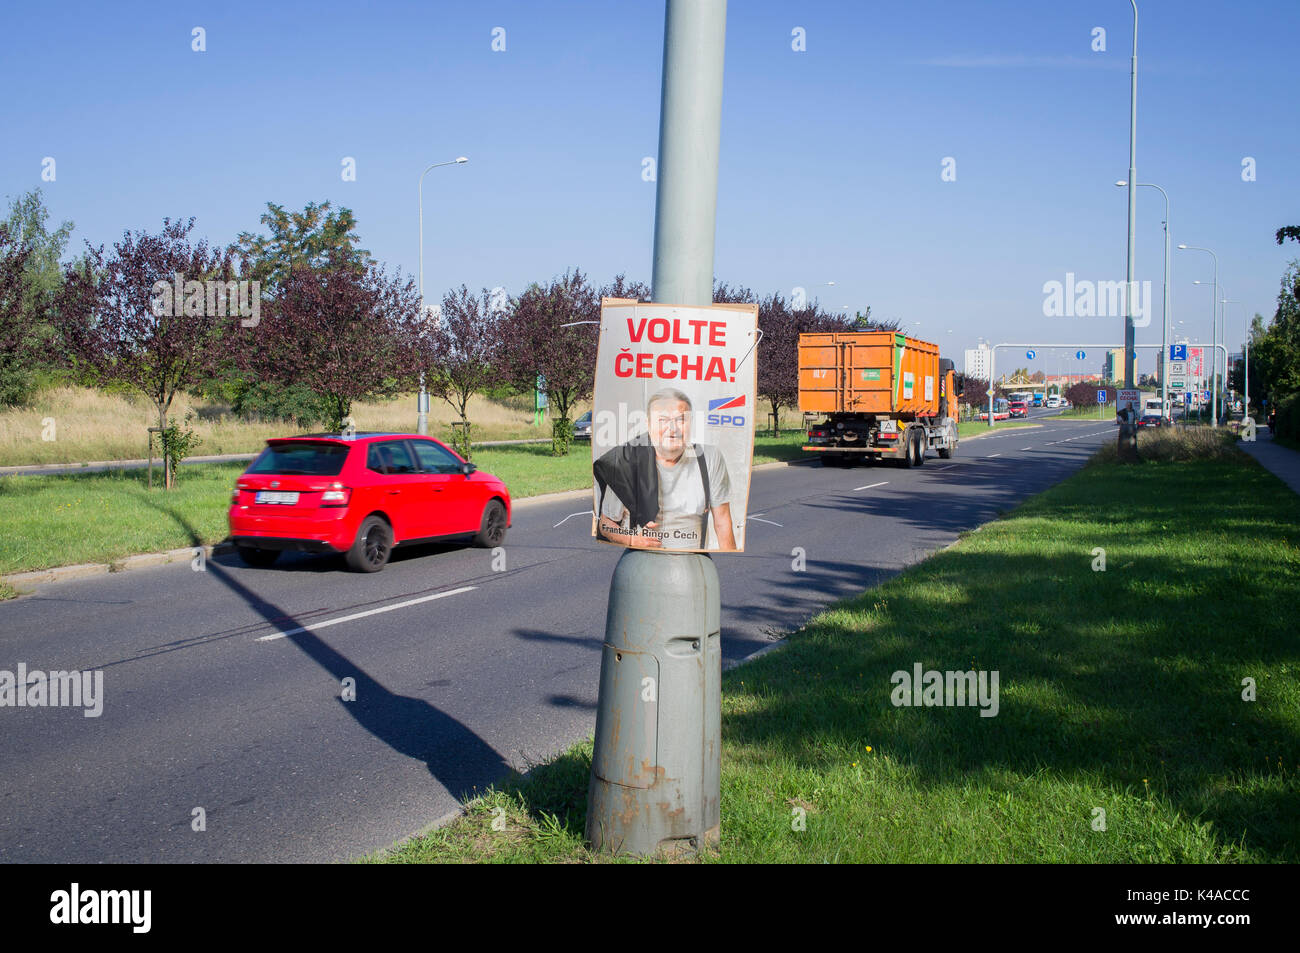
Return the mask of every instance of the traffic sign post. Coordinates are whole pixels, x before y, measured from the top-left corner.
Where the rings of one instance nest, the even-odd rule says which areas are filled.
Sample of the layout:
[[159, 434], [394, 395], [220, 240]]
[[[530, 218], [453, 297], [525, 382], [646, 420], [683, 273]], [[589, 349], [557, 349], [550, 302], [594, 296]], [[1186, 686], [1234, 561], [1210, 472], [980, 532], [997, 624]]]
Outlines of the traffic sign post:
[[1104, 419], [1104, 409], [1107, 402], [1107, 395], [1106, 390], [1102, 389], [1098, 391], [1099, 419], [1100, 420]]

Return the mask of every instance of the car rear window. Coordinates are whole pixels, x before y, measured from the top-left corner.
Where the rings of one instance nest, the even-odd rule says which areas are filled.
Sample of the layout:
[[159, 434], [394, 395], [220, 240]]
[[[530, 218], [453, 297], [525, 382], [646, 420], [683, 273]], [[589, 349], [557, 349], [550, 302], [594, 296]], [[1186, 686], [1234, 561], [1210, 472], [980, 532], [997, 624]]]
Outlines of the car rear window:
[[262, 474], [332, 476], [340, 473], [351, 447], [333, 443], [295, 441], [269, 445], [255, 460], [246, 472]]

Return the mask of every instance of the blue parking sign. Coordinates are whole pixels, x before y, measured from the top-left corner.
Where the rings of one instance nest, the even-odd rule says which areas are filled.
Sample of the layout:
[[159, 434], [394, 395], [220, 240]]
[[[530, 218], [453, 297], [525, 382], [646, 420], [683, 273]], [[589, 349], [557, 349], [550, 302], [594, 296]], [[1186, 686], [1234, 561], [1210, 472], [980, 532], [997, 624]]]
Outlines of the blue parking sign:
[[1169, 345], [1170, 355], [1169, 359], [1172, 361], [1187, 361], [1187, 344], [1182, 344], [1173, 344]]

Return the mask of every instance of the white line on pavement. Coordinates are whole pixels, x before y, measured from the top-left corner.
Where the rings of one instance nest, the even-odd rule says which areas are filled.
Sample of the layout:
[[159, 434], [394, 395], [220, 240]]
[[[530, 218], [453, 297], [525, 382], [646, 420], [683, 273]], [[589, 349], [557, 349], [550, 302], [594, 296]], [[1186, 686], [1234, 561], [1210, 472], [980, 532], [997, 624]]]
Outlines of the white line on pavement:
[[581, 512], [573, 513], [567, 516], [558, 523], [553, 526], [553, 528], [557, 528], [569, 519], [578, 516], [592, 516], [592, 510], [587, 510]]
[[311, 631], [403, 608], [468, 592], [479, 588], [475, 586], [467, 586], [414, 599], [375, 609], [365, 611], [334, 619], [319, 622], [266, 636], [259, 637], [256, 641], [269, 641], [276, 640], [304, 632]]
[[854, 488], [854, 491], [856, 491], [874, 488], [880, 486], [886, 485], [890, 481], [883, 481], [873, 484]]
[[1000, 451], [999, 453], [992, 454], [987, 457], [990, 458], [997, 457], [1001, 455]]
[[931, 472], [942, 472], [948, 469], [951, 469], [958, 465], [955, 464], [952, 464], [936, 468]]
[[761, 514], [750, 514], [747, 519], [766, 523], [783, 528], [782, 524], [776, 523], [776, 522], [760, 518]]
[[1032, 447], [1024, 447], [1026, 448], [1021, 448], [1021, 451], [1027, 451], [1033, 449]]

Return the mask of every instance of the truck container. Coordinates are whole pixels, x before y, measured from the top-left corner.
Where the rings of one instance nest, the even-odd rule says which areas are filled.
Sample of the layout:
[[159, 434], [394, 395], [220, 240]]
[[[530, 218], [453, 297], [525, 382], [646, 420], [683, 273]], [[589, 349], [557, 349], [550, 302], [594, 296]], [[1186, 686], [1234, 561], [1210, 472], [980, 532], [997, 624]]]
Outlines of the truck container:
[[825, 465], [848, 459], [893, 459], [907, 466], [921, 466], [929, 449], [948, 459], [957, 449], [956, 402], [953, 361], [940, 357], [938, 346], [892, 331], [801, 333], [798, 344], [799, 407], [809, 422], [807, 451], [817, 452]]

